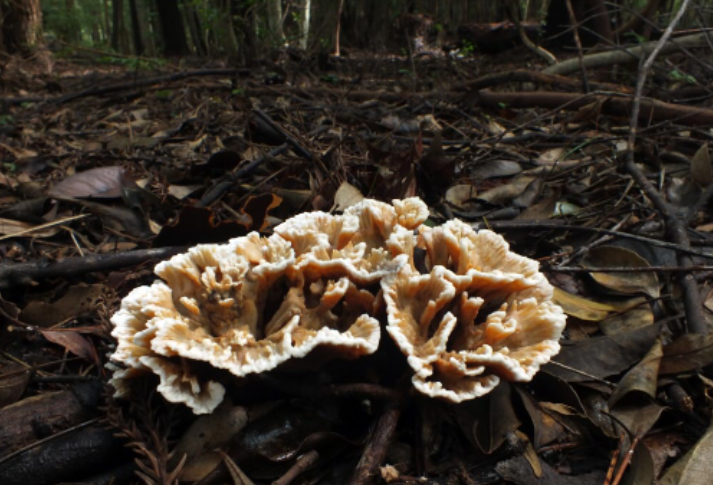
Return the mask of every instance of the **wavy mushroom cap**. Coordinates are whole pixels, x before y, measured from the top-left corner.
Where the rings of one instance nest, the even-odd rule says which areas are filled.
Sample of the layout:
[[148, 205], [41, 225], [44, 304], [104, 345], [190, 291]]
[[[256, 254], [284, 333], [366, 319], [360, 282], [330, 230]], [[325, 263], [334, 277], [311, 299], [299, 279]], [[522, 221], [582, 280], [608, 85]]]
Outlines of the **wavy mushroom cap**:
[[[128, 392], [127, 380], [142, 374], [153, 373], [160, 379], [158, 390], [168, 401], [187, 404], [196, 414], [209, 413], [222, 401], [225, 390], [222, 385], [206, 377], [204, 363], [239, 377], [271, 370], [291, 359], [304, 357], [318, 347], [329, 347], [342, 357], [353, 358], [374, 352], [378, 346], [380, 330], [378, 321], [371, 317], [376, 298], [358, 285], [359, 275], [379, 266], [378, 252], [366, 259], [362, 253], [346, 250], [344, 257], [335, 256], [328, 261], [335, 267], [351, 270], [331, 272], [303, 258], [304, 271], [297, 266], [292, 243], [277, 234], [265, 239], [253, 233], [223, 245], [199, 245], [156, 266], [156, 274], [164, 280], [132, 291], [122, 302], [121, 308], [112, 318], [117, 347], [111, 361], [126, 367], [115, 370], [112, 381], [119, 397]], [[379, 280], [365, 278], [370, 284]]]
[[503, 238], [489, 231], [476, 232], [469, 226], [459, 221], [451, 221], [437, 228], [421, 228], [421, 237], [427, 251], [428, 274], [420, 274], [410, 265], [403, 265], [399, 271], [382, 278], [382, 286], [388, 314], [387, 331], [405, 355], [414, 372], [413, 384], [421, 393], [459, 403], [489, 393], [502, 379], [516, 381], [530, 381], [539, 368], [560, 350], [558, 341], [565, 326], [565, 317], [560, 307], [552, 303], [552, 287], [538, 270], [537, 262], [512, 253]]

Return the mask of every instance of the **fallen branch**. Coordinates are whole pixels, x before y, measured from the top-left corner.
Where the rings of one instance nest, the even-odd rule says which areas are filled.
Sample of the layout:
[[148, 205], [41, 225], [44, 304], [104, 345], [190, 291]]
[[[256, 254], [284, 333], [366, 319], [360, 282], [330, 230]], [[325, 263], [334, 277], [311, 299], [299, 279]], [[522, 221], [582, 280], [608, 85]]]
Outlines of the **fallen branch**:
[[[583, 57], [581, 61], [577, 58], [573, 58], [551, 66], [543, 70], [544, 74], [561, 75], [568, 74], [576, 72], [582, 68], [582, 64], [586, 68], [595, 68], [609, 66], [615, 64], [619, 64], [636, 62], [644, 55], [650, 54], [654, 49], [658, 45], [659, 41], [653, 41], [634, 47], [622, 48], [618, 50], [595, 53]], [[681, 37], [667, 42], [660, 51], [660, 54], [668, 54], [676, 52], [683, 48], [707, 47], [706, 39], [707, 33], [702, 33]]]
[[128, 82], [118, 83], [103, 87], [94, 87], [60, 96], [52, 98], [38, 97], [8, 98], [0, 100], [0, 105], [7, 105], [5, 106], [17, 105], [28, 102], [42, 102], [60, 104], [84, 97], [97, 96], [159, 84], [171, 82], [193, 77], [222, 76], [230, 76], [248, 74], [248, 70], [242, 68], [238, 69], [209, 69], [183, 72], [151, 78], [135, 80]]
[[[659, 212], [663, 218], [667, 233], [672, 241], [684, 248], [690, 248], [690, 243], [685, 222], [676, 216], [676, 212], [647, 178], [641, 169], [636, 165], [634, 157], [635, 142], [638, 129], [638, 122], [642, 112], [646, 111], [642, 105], [642, 92], [648, 72], [652, 67], [654, 61], [658, 54], [662, 52], [674, 28], [690, 3], [690, 0], [684, 0], [675, 16], [666, 29], [661, 39], [654, 44], [651, 53], [641, 67], [638, 75], [635, 94], [632, 106], [630, 124], [630, 131], [624, 167]], [[683, 301], [687, 324], [688, 332], [706, 334], [709, 327], [702, 312], [702, 301], [695, 277], [691, 272], [680, 274], [679, 281], [683, 291]], [[678, 253], [677, 258], [678, 264], [685, 268], [693, 267], [693, 263], [690, 256]]]
[[713, 255], [666, 241], [662, 241], [647, 237], [608, 229], [585, 226], [579, 226], [563, 224], [556, 220], [550, 221], [489, 221], [486, 223], [474, 223], [470, 224], [477, 230], [486, 229], [509, 230], [529, 230], [534, 229], [575, 231], [586, 232], [602, 235], [607, 235], [627, 239], [634, 240], [654, 246], [671, 249], [683, 254], [687, 254], [697, 256], [704, 258], [713, 259]]
[[[541, 72], [519, 69], [510, 71], [497, 73], [486, 75], [470, 81], [453, 86], [451, 90], [456, 91], [479, 90], [494, 86], [499, 86], [505, 83], [514, 82], [527, 82], [535, 84], [571, 89], [580, 91], [582, 86], [581, 80], [574, 79], [569, 77], [557, 75], [547, 74]], [[596, 90], [621, 92], [624, 93], [634, 93], [631, 88], [617, 84], [602, 82], [589, 82], [590, 88]]]
[[150, 260], [161, 260], [184, 251], [186, 247], [166, 247], [160, 248], [122, 252], [118, 253], [98, 255], [87, 255], [83, 257], [71, 257], [55, 263], [42, 262], [24, 263], [5, 263], [0, 265], [0, 289], [5, 289], [17, 286], [26, 286], [38, 281], [59, 277], [70, 277], [93, 272], [114, 270], [137, 265]]
[[[534, 92], [495, 92], [488, 90], [481, 90], [479, 94], [481, 106], [496, 108], [504, 106], [515, 109], [528, 108], [562, 109], [572, 111], [594, 103], [601, 103], [601, 112], [609, 115], [629, 117], [634, 103], [631, 98], [607, 96], [601, 93], [593, 93], [589, 95], [538, 91]], [[713, 126], [713, 109], [693, 107], [673, 104], [645, 98], [641, 103], [639, 119], [643, 121], [661, 122], [666, 121], [691, 126]]]
[[544, 268], [551, 272], [576, 274], [581, 273], [585, 274], [590, 273], [627, 273], [650, 272], [662, 272], [666, 273], [687, 272], [696, 272], [709, 271], [713, 270], [713, 266], [699, 265], [701, 266], [656, 266], [634, 267], [593, 267], [589, 268], [585, 267], [558, 267]]
[[377, 473], [380, 466], [385, 458], [388, 448], [396, 429], [401, 412], [401, 408], [390, 404], [384, 411], [378, 420], [355, 471], [350, 485], [366, 485], [372, 482]]

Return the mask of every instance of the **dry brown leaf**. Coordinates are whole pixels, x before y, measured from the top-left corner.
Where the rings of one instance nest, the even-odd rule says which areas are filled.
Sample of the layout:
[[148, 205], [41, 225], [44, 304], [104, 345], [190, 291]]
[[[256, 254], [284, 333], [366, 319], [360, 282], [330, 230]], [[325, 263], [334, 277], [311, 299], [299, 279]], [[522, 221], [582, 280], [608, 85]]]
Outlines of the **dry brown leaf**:
[[334, 205], [333, 210], [342, 211], [362, 201], [364, 198], [363, 194], [357, 188], [345, 181], [344, 180], [338, 189], [334, 197]]
[[705, 187], [709, 185], [713, 180], [713, 173], [711, 165], [711, 160], [708, 148], [708, 143], [704, 143], [695, 154], [691, 160], [690, 173], [693, 180], [695, 182], [700, 186]]
[[50, 342], [63, 346], [66, 350], [79, 357], [89, 362], [99, 365], [100, 363], [96, 350], [90, 341], [77, 332], [73, 331], [67, 331], [49, 330], [39, 329], [43, 336]]
[[463, 210], [468, 210], [470, 204], [476, 196], [477, 192], [475, 186], [466, 184], [465, 184], [451, 186], [445, 193], [445, 200], [454, 207]]
[[663, 477], [657, 483], [660, 485], [706, 485], [710, 483], [713, 476], [713, 461], [711, 458], [713, 455], [713, 426], [711, 426], [701, 439], [686, 454], [667, 470]]
[[609, 289], [628, 294], [644, 293], [656, 299], [660, 294], [660, 286], [656, 273], [648, 271], [636, 271], [637, 268], [649, 268], [649, 263], [635, 252], [628, 249], [616, 246], [599, 246], [588, 251], [581, 263], [586, 268], [633, 268], [631, 273], [590, 273], [591, 277], [601, 285]]
[[115, 198], [120, 197], [122, 189], [136, 186], [135, 182], [125, 172], [123, 168], [118, 166], [112, 166], [92, 169], [67, 177], [48, 191], [48, 195], [56, 197], [83, 198], [81, 197], [106, 198]]
[[576, 317], [582, 320], [591, 321], [599, 321], [603, 320], [612, 313], [617, 311], [616, 307], [606, 304], [593, 301], [567, 292], [555, 287], [554, 290], [553, 301], [562, 307], [566, 314]]

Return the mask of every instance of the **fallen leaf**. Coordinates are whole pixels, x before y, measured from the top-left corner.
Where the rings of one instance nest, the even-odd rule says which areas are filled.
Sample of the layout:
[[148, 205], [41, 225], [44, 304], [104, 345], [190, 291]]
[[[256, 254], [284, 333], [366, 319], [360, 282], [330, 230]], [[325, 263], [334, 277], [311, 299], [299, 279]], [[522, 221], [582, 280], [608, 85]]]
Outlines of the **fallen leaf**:
[[25, 306], [20, 315], [20, 320], [32, 325], [42, 327], [47, 327], [61, 323], [76, 317], [93, 309], [99, 302], [104, 290], [102, 285], [96, 284], [94, 285], [79, 285], [69, 288], [64, 296], [53, 302], [37, 301], [32, 301]]
[[546, 220], [551, 218], [554, 214], [557, 202], [560, 196], [559, 192], [552, 195], [529, 207], [519, 214], [515, 219], [520, 220]]
[[[653, 344], [659, 333], [658, 325], [653, 325], [611, 336], [601, 336], [583, 340], [562, 342], [562, 349], [553, 361], [583, 372], [596, 378], [603, 378], [618, 374], [640, 360], [646, 354]], [[592, 378], [580, 373], [574, 372], [552, 363], [545, 366], [547, 371], [570, 382], [578, 382], [591, 381]]]
[[62, 229], [58, 227], [49, 227], [45, 229], [32, 230], [39, 226], [35, 224], [13, 220], [11, 219], [0, 218], [0, 235], [15, 237], [38, 237], [42, 238], [51, 237], [57, 234]]
[[628, 433], [632, 435], [641, 437], [647, 434], [653, 427], [667, 408], [654, 402], [648, 401], [637, 400], [635, 401], [620, 401], [615, 407], [610, 410], [610, 414], [614, 417], [613, 421], [617, 434]]
[[706, 485], [710, 483], [713, 476], [713, 461], [711, 458], [713, 455], [713, 426], [711, 426], [699, 441], [680, 459], [666, 471], [662, 478], [658, 480], [658, 485]]
[[30, 369], [20, 364], [14, 363], [0, 367], [0, 409], [17, 402], [25, 391], [31, 375]]
[[713, 180], [713, 176], [711, 164], [711, 160], [708, 148], [708, 143], [704, 143], [697, 151], [691, 160], [690, 173], [693, 180], [695, 182], [700, 186], [705, 187], [709, 185]]
[[190, 195], [203, 187], [202, 185], [179, 185], [171, 184], [168, 189], [168, 193], [174, 197], [178, 199], [184, 199]]
[[191, 425], [181, 437], [174, 450], [171, 465], [175, 467], [184, 455], [187, 460], [180, 474], [181, 481], [194, 481], [201, 480], [212, 471], [221, 462], [221, 457], [215, 450], [229, 443], [232, 438], [244, 428], [248, 420], [246, 409], [239, 406], [234, 406], [226, 400], [214, 413], [200, 417], [195, 421]]
[[522, 172], [522, 167], [518, 162], [505, 160], [491, 160], [476, 166], [469, 172], [470, 180], [484, 180], [488, 179], [512, 176]]
[[527, 176], [517, 176], [515, 179], [508, 183], [490, 189], [478, 195], [478, 199], [483, 200], [492, 204], [506, 204], [508, 203], [521, 194], [534, 178]]
[[534, 430], [534, 434], [533, 438], [535, 447], [538, 449], [550, 443], [562, 440], [566, 432], [564, 426], [556, 420], [523, 388], [516, 386], [515, 388], [524, 406], [524, 407], [532, 422]]
[[544, 180], [541, 178], [536, 178], [530, 182], [520, 195], [513, 199], [512, 204], [517, 207], [525, 209], [531, 206], [537, 198], [538, 198], [544, 187]]
[[557, 304], [562, 307], [566, 314], [576, 317], [582, 320], [591, 321], [599, 321], [603, 320], [612, 313], [616, 311], [616, 307], [609, 305], [593, 301], [570, 293], [555, 287], [553, 297], [553, 301]]
[[245, 226], [241, 221], [222, 221], [216, 224], [214, 212], [210, 209], [184, 205], [176, 219], [169, 224], [164, 225], [153, 243], [153, 247], [194, 245], [200, 243], [221, 243], [235, 237], [243, 236], [247, 234]]
[[650, 304], [646, 302], [644, 298], [635, 298], [630, 301], [631, 308], [612, 315], [599, 322], [599, 327], [605, 335], [611, 335], [632, 330], [653, 324], [654, 322], [654, 316]]
[[470, 210], [475, 198], [477, 194], [476, 187], [469, 184], [461, 184], [459, 185], [455, 185], [448, 188], [445, 194], [445, 199], [447, 203], [458, 209], [465, 211]]
[[654, 462], [651, 453], [645, 443], [639, 441], [633, 452], [629, 465], [621, 482], [624, 485], [653, 484], [656, 476], [654, 470]]
[[617, 402], [627, 395], [635, 392], [644, 394], [653, 399], [656, 395], [660, 362], [663, 354], [662, 347], [661, 338], [658, 338], [652, 347], [640, 362], [626, 373], [619, 382], [613, 394], [609, 400], [609, 406], [614, 407]]
[[96, 350], [90, 341], [77, 332], [73, 331], [61, 331], [40, 329], [41, 333], [48, 341], [63, 346], [66, 350], [79, 357], [89, 362], [99, 365], [100, 363]]
[[562, 147], [558, 147], [546, 151], [541, 153], [536, 160], [535, 164], [542, 165], [553, 165], [558, 162], [562, 160], [566, 154], [566, 150]]
[[331, 210], [342, 211], [364, 200], [364, 196], [359, 189], [345, 181], [343, 181], [334, 196], [334, 206]]
[[488, 396], [487, 399], [482, 399], [466, 402], [456, 407], [456, 417], [461, 428], [468, 438], [486, 454], [492, 453], [504, 443], [510, 433], [519, 428], [521, 424], [514, 409], [512, 402], [512, 386], [506, 381], [502, 381]]
[[120, 198], [122, 189], [136, 186], [135, 182], [129, 176], [122, 167], [116, 166], [109, 167], [101, 167], [80, 172], [70, 176], [61, 181], [48, 191], [48, 196], [58, 197], [81, 198], [85, 197], [102, 198]]
[[240, 214], [246, 217], [242, 224], [250, 231], [257, 231], [261, 232], [266, 230], [270, 225], [271, 218], [269, 215], [270, 211], [280, 206], [282, 202], [282, 198], [272, 193], [267, 193], [256, 196], [250, 196], [240, 210]]
[[678, 374], [692, 371], [709, 365], [713, 363], [713, 334], [709, 334], [705, 335], [688, 333], [683, 335], [671, 343], [664, 347], [659, 373], [662, 375]]
[[599, 246], [588, 251], [581, 263], [586, 268], [614, 268], [619, 267], [632, 268], [633, 272], [619, 273], [590, 273], [591, 277], [601, 285], [609, 289], [628, 294], [644, 293], [656, 299], [660, 294], [660, 286], [656, 272], [640, 271], [635, 271], [636, 268], [646, 268], [650, 267], [649, 263], [635, 252], [619, 246]]

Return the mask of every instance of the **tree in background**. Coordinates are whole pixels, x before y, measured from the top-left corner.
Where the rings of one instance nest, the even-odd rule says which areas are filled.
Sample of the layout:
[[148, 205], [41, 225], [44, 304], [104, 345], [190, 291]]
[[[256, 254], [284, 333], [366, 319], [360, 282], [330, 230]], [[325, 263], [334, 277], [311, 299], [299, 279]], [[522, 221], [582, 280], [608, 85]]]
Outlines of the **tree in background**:
[[181, 56], [188, 53], [188, 47], [187, 40], [181, 13], [179, 9], [177, 0], [156, 0], [159, 15], [162, 34], [164, 53], [167, 56]]
[[[19, 45], [31, 46], [42, 40], [40, 19], [44, 18], [44, 30], [64, 43], [103, 50], [110, 48], [117, 54], [226, 57], [239, 64], [247, 65], [266, 57], [286, 43], [308, 50], [316, 47], [323, 53], [338, 53], [344, 45], [357, 49], [401, 51], [405, 44], [402, 36], [397, 39], [396, 20], [406, 12], [429, 19], [432, 25], [431, 40], [438, 34], [439, 42], [456, 42], [460, 39], [458, 29], [464, 25], [482, 25], [506, 20], [507, 1], [441, 0], [0, 0], [0, 43], [8, 51], [17, 50]], [[548, 20], [532, 40], [541, 41], [559, 34], [554, 45], [571, 44], [572, 23], [567, 6], [572, 5], [576, 24], [583, 42], [588, 45], [617, 43], [656, 31], [656, 23], [666, 19], [666, 13], [678, 7], [679, 0], [513, 0], [518, 6], [520, 20], [540, 22]], [[695, 27], [713, 22], [713, 10], [699, 10], [700, 19], [690, 18]]]
[[43, 45], [42, 26], [42, 12], [39, 0], [0, 0], [0, 53], [29, 55], [39, 47]]

